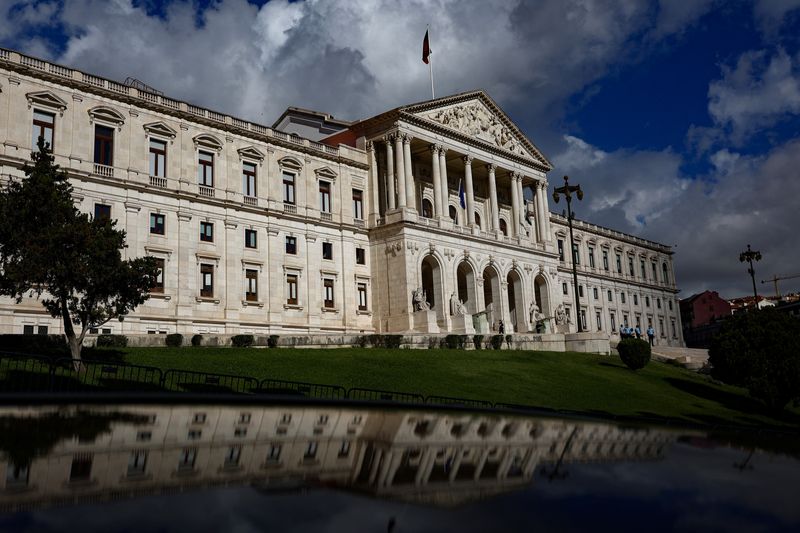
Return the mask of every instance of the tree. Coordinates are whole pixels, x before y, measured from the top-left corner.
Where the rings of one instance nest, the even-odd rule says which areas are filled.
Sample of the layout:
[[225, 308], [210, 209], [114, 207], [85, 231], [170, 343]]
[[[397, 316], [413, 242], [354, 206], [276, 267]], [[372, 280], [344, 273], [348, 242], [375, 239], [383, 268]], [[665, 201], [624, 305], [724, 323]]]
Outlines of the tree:
[[727, 319], [720, 331], [713, 339], [709, 351], [712, 377], [732, 385], [746, 387], [752, 397], [759, 399], [772, 408], [781, 410], [791, 399], [800, 398], [800, 321], [777, 309], [769, 308], [738, 313]]
[[79, 361], [84, 337], [91, 328], [96, 328], [112, 319], [123, 316], [145, 301], [157, 275], [158, 269], [154, 258], [148, 257], [122, 260], [121, 250], [125, 247], [125, 231], [115, 229], [116, 221], [94, 218], [77, 210], [72, 195], [73, 189], [65, 173], [56, 164], [47, 144], [40, 137], [37, 151], [32, 154], [33, 165], [26, 164], [24, 171], [26, 178], [18, 180], [12, 178], [7, 187], [0, 192], [0, 295], [12, 296], [18, 303], [26, 296], [40, 298], [44, 307], [52, 316], [63, 320], [65, 335], [73, 358]]

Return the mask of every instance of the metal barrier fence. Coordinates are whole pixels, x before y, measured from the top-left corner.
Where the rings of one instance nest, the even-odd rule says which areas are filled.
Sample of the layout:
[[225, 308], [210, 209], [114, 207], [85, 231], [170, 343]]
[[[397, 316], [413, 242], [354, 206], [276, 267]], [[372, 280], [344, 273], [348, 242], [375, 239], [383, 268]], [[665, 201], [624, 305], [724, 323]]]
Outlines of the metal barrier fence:
[[0, 393], [53, 392], [58, 393], [104, 391], [146, 392], [151, 391], [194, 392], [221, 392], [243, 394], [263, 394], [293, 396], [317, 399], [375, 401], [460, 406], [474, 408], [511, 407], [486, 401], [440, 396], [424, 396], [420, 394], [364, 388], [352, 388], [348, 390], [340, 386], [272, 379], [259, 380], [248, 376], [224, 374], [172, 369], [164, 370], [154, 367], [107, 361], [83, 360], [76, 366], [76, 360], [60, 358], [56, 359], [22, 354], [0, 353]]

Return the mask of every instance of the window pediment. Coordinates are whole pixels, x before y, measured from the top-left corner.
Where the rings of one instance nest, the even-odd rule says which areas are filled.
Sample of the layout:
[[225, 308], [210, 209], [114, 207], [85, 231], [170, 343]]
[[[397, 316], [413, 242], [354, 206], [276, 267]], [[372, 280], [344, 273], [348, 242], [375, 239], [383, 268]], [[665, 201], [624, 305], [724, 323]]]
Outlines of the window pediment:
[[42, 106], [48, 108], [57, 110], [62, 113], [67, 107], [67, 103], [50, 91], [39, 91], [35, 92], [26, 93], [26, 98], [29, 103], [29, 108], [34, 105]]
[[333, 180], [335, 180], [337, 176], [335, 172], [334, 172], [328, 167], [323, 167], [314, 171], [318, 178]]
[[278, 164], [282, 169], [295, 170], [302, 170], [302, 161], [290, 156], [286, 156], [278, 160]]
[[237, 151], [241, 159], [254, 159], [259, 161], [263, 161], [265, 159], [265, 155], [259, 150], [252, 146], [247, 147], [238, 149]]
[[193, 138], [194, 145], [198, 147], [202, 147], [214, 150], [218, 152], [222, 151], [223, 143], [218, 139], [214, 136], [209, 134], [199, 134]]
[[174, 139], [177, 135], [177, 132], [163, 122], [154, 122], [143, 125], [143, 127], [147, 133], [155, 136], [166, 137], [170, 139]]
[[124, 116], [120, 113], [112, 108], [104, 106], [97, 106], [90, 109], [88, 113], [90, 116], [90, 121], [98, 120], [104, 122], [111, 123], [117, 126], [121, 126], [125, 121]]

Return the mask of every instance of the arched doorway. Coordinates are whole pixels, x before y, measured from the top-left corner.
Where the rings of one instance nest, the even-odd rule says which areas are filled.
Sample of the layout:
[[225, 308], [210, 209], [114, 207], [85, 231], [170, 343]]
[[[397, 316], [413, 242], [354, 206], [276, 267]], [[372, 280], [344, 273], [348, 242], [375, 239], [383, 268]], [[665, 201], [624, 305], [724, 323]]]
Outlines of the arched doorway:
[[500, 295], [500, 278], [494, 268], [490, 266], [485, 268], [482, 275], [483, 283], [483, 293], [485, 310], [491, 308], [492, 312], [488, 318], [490, 327], [494, 330], [497, 328], [497, 324], [502, 318]]
[[422, 217], [429, 218], [433, 218], [433, 206], [430, 200], [429, 201], [427, 198], [422, 200]]
[[[537, 274], [534, 280], [534, 296], [535, 302], [538, 306], [541, 314], [546, 318], [552, 317], [552, 312], [550, 307], [548, 286], [545, 278], [543, 274]], [[535, 330], [537, 324], [531, 324], [531, 329]], [[550, 327], [552, 327], [554, 323], [550, 322]]]
[[475, 274], [473, 269], [467, 261], [462, 261], [458, 266], [456, 275], [457, 285], [457, 296], [464, 304], [467, 310], [471, 314], [478, 312], [477, 305], [477, 298], [475, 278]]
[[508, 236], [508, 229], [506, 221], [504, 219], [500, 219], [499, 222], [499, 228], [501, 232], [504, 236]]
[[516, 271], [512, 270], [507, 274], [507, 289], [508, 299], [509, 319], [515, 333], [527, 330], [527, 317], [525, 316], [527, 311], [524, 303], [523, 292], [522, 279]]
[[443, 288], [441, 268], [439, 262], [434, 256], [429, 254], [423, 260], [421, 264], [420, 273], [422, 288], [424, 290], [426, 299], [431, 309], [435, 311], [437, 316], [437, 321], [445, 318], [447, 300], [443, 294]]
[[477, 212], [474, 213], [475, 221], [475, 225], [479, 228], [477, 229], [482, 229], [481, 218], [479, 213]]

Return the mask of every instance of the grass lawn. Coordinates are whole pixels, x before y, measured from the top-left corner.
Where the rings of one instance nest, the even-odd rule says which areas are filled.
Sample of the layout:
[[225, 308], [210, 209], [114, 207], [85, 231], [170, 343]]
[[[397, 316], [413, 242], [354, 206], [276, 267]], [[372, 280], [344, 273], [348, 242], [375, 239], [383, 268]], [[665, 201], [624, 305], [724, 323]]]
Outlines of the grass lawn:
[[779, 413], [770, 412], [740, 388], [716, 385], [703, 376], [681, 368], [652, 361], [643, 371], [631, 372], [617, 357], [572, 353], [518, 351], [404, 350], [344, 348], [325, 349], [186, 348], [127, 348], [121, 350], [123, 359], [130, 363], [157, 367], [251, 376], [259, 379], [268, 378], [417, 393], [580, 411], [588, 414], [637, 416], [676, 419], [694, 423], [800, 426], [800, 410], [795, 408]]

